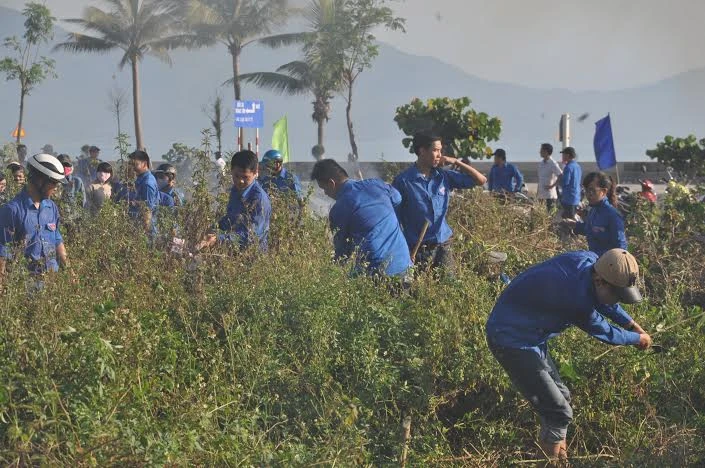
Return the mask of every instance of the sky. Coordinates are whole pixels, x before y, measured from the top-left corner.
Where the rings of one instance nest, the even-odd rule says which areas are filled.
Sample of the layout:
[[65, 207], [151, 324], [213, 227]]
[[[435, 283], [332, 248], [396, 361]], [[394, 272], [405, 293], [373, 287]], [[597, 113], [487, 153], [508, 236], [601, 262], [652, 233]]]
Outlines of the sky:
[[[562, 88], [572, 90], [601, 90], [630, 88], [652, 83], [688, 70], [705, 67], [705, 29], [701, 26], [705, 14], [705, 0], [395, 0], [391, 0], [398, 15], [407, 19], [407, 33], [378, 32], [378, 38], [406, 52], [423, 56], [433, 56], [481, 78], [512, 83], [537, 88]], [[100, 5], [100, 1], [68, 0], [44, 0], [56, 16], [62, 18], [80, 16], [82, 9], [89, 4]], [[0, 5], [21, 10], [25, 0], [0, 0]], [[304, 0], [293, 0], [301, 5]]]

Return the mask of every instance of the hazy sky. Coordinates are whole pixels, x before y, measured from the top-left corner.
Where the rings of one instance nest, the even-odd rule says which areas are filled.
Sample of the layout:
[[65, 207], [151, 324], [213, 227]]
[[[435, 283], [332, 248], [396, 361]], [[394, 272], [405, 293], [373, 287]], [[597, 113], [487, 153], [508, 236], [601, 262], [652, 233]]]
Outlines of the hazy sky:
[[[394, 2], [399, 15], [407, 18], [407, 34], [379, 32], [378, 37], [407, 52], [438, 58], [476, 76], [542, 88], [593, 89], [620, 89], [653, 82], [684, 71], [705, 66], [705, 28], [701, 26], [705, 13], [705, 0], [403, 0]], [[84, 5], [100, 3], [83, 0], [45, 0], [57, 17], [79, 16]], [[20, 9], [26, 0], [0, 0], [1, 5]]]

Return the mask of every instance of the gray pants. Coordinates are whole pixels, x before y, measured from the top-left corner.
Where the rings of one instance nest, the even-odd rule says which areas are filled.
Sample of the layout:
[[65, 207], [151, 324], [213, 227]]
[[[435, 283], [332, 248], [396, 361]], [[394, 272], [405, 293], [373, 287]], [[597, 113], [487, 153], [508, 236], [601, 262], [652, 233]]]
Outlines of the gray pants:
[[539, 415], [541, 423], [541, 429], [539, 437], [542, 442], [553, 444], [565, 440], [568, 426], [573, 419], [573, 411], [570, 405], [571, 396], [569, 390], [561, 380], [555, 365], [546, 347], [543, 357], [533, 350], [507, 348], [493, 344], [488, 336], [489, 347], [492, 353], [505, 370], [513, 383], [519, 391], [530, 403]]

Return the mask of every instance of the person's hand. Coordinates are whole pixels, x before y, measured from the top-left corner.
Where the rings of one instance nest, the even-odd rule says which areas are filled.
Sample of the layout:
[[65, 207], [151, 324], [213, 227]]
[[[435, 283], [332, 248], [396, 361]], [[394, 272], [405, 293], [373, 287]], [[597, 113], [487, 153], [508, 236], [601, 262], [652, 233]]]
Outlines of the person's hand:
[[459, 162], [460, 161], [456, 158], [448, 156], [442, 156], [441, 159], [441, 164], [444, 165], [448, 165], [457, 166]]
[[630, 330], [640, 334], [646, 334], [645, 330], [636, 322], [634, 321], [632, 321], [630, 325], [629, 331]]
[[639, 349], [644, 350], [648, 349], [652, 344], [652, 338], [646, 333], [641, 333], [639, 339], [639, 343], [636, 345]]

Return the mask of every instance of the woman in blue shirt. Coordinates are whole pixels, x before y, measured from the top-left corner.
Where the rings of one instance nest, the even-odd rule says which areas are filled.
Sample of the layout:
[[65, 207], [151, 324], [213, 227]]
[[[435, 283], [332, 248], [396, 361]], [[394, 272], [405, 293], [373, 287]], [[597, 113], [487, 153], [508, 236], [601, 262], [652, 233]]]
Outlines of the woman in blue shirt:
[[589, 205], [589, 210], [581, 223], [566, 219], [565, 223], [574, 225], [573, 233], [586, 236], [589, 250], [600, 256], [607, 251], [616, 248], [627, 250], [627, 243], [623, 219], [615, 207], [617, 203], [615, 185], [609, 176], [601, 172], [593, 172], [584, 177], [583, 184]]

